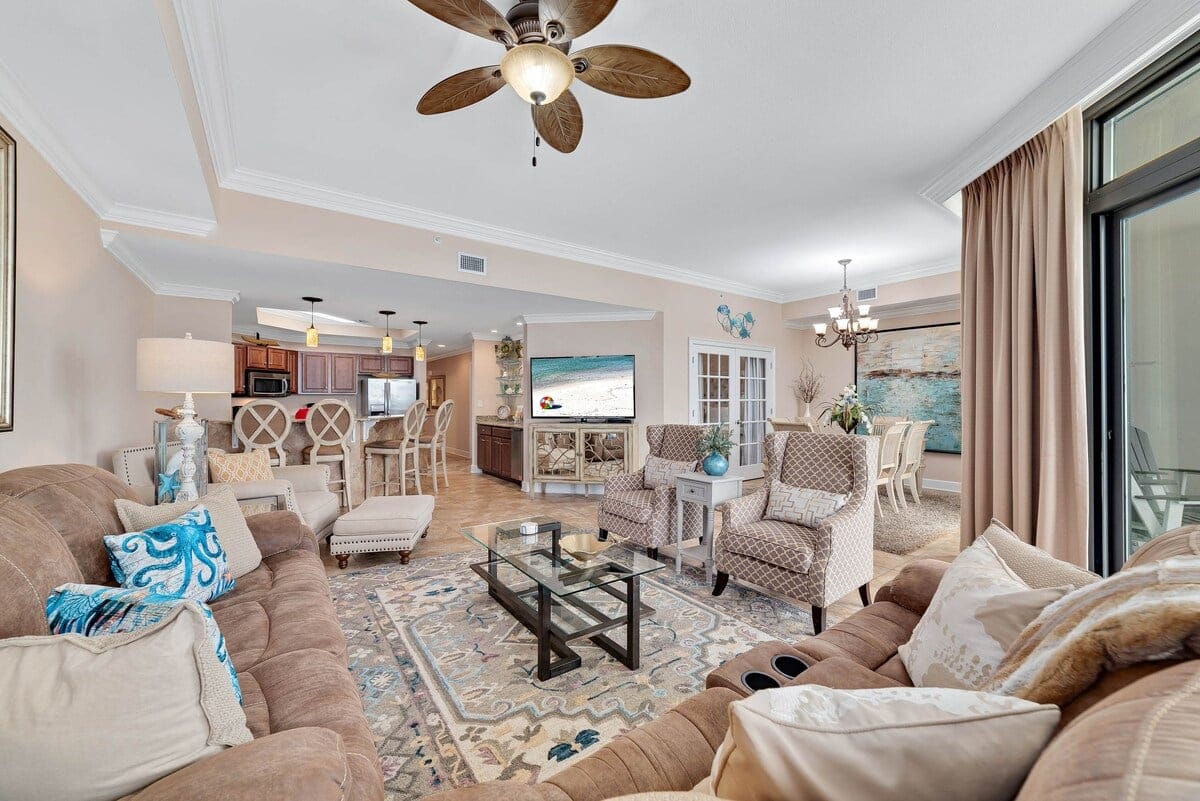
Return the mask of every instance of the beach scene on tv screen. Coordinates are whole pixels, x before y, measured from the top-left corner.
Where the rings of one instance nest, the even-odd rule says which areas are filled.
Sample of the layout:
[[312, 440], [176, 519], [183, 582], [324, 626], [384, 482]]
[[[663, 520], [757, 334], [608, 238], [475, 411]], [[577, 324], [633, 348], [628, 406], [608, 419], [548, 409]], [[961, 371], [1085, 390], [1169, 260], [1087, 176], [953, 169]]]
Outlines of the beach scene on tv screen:
[[634, 361], [632, 355], [533, 359], [530, 366], [533, 414], [538, 417], [589, 418], [598, 417], [623, 417], [630, 418], [634, 416]]

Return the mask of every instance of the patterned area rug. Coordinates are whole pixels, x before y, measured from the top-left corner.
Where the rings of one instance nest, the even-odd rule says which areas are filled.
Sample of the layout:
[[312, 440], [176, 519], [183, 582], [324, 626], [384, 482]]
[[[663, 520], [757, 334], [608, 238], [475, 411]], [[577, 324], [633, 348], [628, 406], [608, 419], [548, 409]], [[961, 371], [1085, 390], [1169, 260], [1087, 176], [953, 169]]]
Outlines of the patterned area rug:
[[901, 508], [899, 512], [893, 512], [885, 494], [880, 492], [882, 515], [877, 510], [875, 528], [875, 548], [891, 553], [902, 555], [910, 553], [947, 532], [958, 532], [960, 524], [960, 494], [925, 488], [921, 493], [921, 505], [916, 505], [909, 496], [907, 509]]
[[[490, 780], [533, 782], [544, 779], [630, 728], [654, 718], [701, 689], [707, 672], [758, 642], [774, 639], [800, 640], [812, 631], [807, 608], [731, 585], [721, 597], [713, 598], [701, 571], [687, 568], [677, 577], [670, 566], [643, 579], [642, 600], [657, 610], [642, 626], [641, 670], [631, 671], [585, 639], [572, 644], [583, 659], [582, 667], [544, 683], [536, 679], [535, 639], [487, 595], [483, 582], [468, 566], [483, 554], [472, 552], [420, 560], [408, 566], [387, 566], [331, 576], [330, 586], [349, 645], [350, 660], [379, 749], [390, 801], [417, 799], [437, 791]], [[624, 628], [609, 635], [623, 641]]]

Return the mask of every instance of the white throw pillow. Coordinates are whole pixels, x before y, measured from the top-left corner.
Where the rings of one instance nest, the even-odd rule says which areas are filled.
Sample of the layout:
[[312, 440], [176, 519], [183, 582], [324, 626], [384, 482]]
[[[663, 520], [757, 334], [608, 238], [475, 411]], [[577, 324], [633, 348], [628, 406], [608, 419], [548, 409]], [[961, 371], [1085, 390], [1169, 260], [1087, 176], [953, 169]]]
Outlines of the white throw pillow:
[[225, 550], [230, 574], [236, 579], [256, 569], [261, 562], [261, 554], [231, 487], [213, 485], [200, 501], [185, 501], [149, 506], [125, 499], [115, 499], [116, 510], [126, 532], [138, 532], [171, 522], [202, 502], [208, 510], [221, 547]]
[[0, 797], [18, 799], [53, 799], [57, 801], [108, 801], [127, 795], [198, 760], [253, 739], [224, 667], [218, 660], [198, 606], [182, 603], [156, 625], [123, 634], [91, 637], [74, 634], [0, 639]]
[[730, 728], [713, 761], [712, 784], [715, 796], [734, 801], [850, 801], [1011, 801], [1055, 730], [1060, 716], [1058, 708], [1014, 698], [971, 691], [907, 687], [847, 691], [809, 685], [761, 691], [730, 706]]
[[979, 689], [992, 677], [1005, 653], [1016, 637], [1046, 607], [1070, 591], [1070, 587], [1032, 589], [1009, 568], [986, 539], [979, 539], [956, 558], [943, 577], [925, 613], [917, 624], [908, 642], [899, 647], [899, 656], [916, 687], [943, 687]]
[[698, 462], [674, 461], [665, 459], [651, 455], [647, 459], [643, 475], [643, 485], [647, 490], [665, 486], [672, 486], [676, 475], [695, 472]]
[[821, 521], [835, 513], [845, 506], [848, 500], [847, 496], [826, 492], [821, 490], [789, 486], [778, 480], [772, 480], [770, 488], [765, 518], [796, 524], [814, 529]]

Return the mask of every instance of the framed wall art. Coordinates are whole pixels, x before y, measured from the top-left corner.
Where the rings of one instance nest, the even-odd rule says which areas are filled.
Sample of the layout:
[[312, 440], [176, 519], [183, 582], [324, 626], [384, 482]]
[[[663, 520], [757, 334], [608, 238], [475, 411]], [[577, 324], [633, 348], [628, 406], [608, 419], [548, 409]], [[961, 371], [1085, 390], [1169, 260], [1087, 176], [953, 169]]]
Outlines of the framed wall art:
[[926, 439], [926, 451], [961, 454], [962, 442], [961, 397], [961, 323], [948, 323], [879, 331], [877, 341], [857, 345], [855, 355], [855, 378], [860, 398], [869, 410], [869, 416], [902, 416], [914, 420], [932, 420], [936, 423], [929, 429]]
[[15, 299], [15, 236], [16, 194], [16, 143], [4, 130], [0, 128], [0, 432], [12, 430], [14, 425], [14, 397]]

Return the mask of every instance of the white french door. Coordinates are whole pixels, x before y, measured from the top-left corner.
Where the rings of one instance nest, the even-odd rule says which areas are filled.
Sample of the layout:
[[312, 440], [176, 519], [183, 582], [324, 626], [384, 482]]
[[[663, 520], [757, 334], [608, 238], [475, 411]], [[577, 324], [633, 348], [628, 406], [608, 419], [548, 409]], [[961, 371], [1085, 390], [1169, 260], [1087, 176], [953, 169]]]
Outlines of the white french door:
[[767, 431], [767, 421], [774, 413], [774, 350], [770, 348], [735, 346], [699, 340], [691, 340], [689, 358], [690, 420], [693, 424], [710, 425], [728, 425], [735, 445], [729, 460], [732, 467], [754, 467], [762, 463], [762, 443]]

